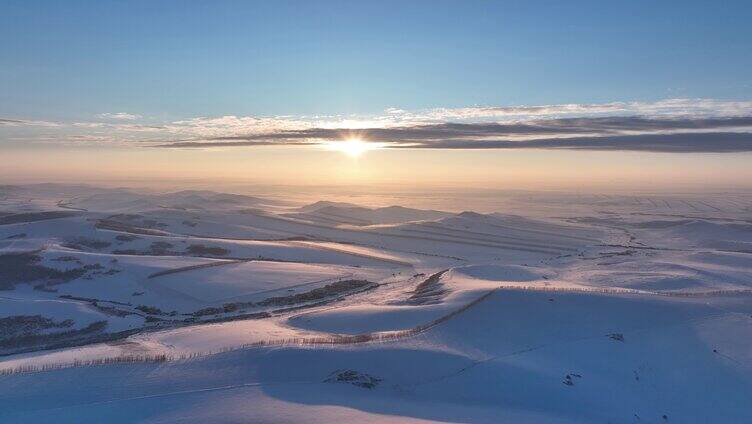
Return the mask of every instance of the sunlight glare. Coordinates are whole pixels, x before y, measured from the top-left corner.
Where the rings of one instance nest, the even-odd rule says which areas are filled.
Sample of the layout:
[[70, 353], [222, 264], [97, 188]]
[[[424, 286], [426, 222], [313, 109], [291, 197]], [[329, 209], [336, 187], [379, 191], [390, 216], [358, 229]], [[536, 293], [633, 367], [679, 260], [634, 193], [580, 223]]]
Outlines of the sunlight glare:
[[372, 143], [355, 138], [351, 138], [343, 141], [337, 141], [329, 143], [327, 147], [331, 150], [339, 151], [344, 153], [351, 157], [356, 158], [365, 152], [371, 150], [373, 150], [379, 147], [377, 143]]

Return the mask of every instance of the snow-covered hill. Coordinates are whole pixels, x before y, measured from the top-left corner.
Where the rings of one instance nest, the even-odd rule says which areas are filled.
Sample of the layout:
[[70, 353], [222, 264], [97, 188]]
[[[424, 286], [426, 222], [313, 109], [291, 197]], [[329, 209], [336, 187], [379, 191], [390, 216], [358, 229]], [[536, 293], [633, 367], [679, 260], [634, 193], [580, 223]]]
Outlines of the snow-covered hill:
[[206, 191], [145, 193], [135, 190], [46, 185], [2, 187], [0, 210], [0, 422], [450, 422], [630, 422], [665, 423], [748, 422], [752, 412], [745, 404], [752, 385], [752, 274], [749, 199], [742, 194], [684, 197], [536, 194], [508, 198], [508, 208], [499, 213], [450, 213], [396, 206], [377, 209], [324, 201], [301, 207], [283, 201]]

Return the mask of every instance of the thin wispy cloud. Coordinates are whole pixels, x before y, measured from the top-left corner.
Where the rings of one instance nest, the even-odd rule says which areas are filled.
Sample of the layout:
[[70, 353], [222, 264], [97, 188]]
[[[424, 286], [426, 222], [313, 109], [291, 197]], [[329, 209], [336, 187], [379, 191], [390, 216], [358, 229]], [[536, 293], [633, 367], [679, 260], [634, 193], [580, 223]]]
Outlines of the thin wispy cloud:
[[0, 125], [18, 125], [23, 124], [23, 121], [19, 120], [9, 119], [0, 119]]
[[142, 116], [137, 114], [133, 114], [125, 112], [116, 112], [114, 113], [102, 113], [96, 116], [103, 119], [118, 120], [128, 120], [126, 121], [136, 120], [142, 118]]
[[386, 110], [387, 114], [394, 119], [420, 121], [510, 119], [528, 120], [532, 119], [555, 118], [579, 116], [600, 116], [607, 115], [667, 117], [692, 116], [698, 117], [703, 116], [726, 117], [752, 114], [752, 101], [732, 101], [709, 99], [667, 99], [653, 102], [614, 102], [598, 104], [565, 104], [526, 106], [480, 106], [460, 108], [437, 108], [418, 111], [409, 111], [393, 108]]
[[51, 121], [35, 120], [14, 119], [0, 118], [0, 127], [58, 127], [63, 126], [66, 124]]

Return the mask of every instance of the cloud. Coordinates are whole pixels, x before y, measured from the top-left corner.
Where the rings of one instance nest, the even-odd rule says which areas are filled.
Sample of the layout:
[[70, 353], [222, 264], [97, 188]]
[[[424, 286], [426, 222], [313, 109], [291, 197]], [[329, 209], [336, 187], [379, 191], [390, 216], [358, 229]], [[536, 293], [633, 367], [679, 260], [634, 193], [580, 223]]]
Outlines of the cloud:
[[76, 141], [81, 143], [169, 148], [251, 147], [258, 146], [307, 146], [354, 138], [379, 143], [381, 148], [490, 149], [528, 148], [660, 151], [664, 152], [747, 151], [746, 134], [752, 133], [752, 101], [732, 101], [708, 99], [667, 99], [653, 102], [613, 102], [609, 103], [506, 106], [477, 106], [458, 108], [437, 108], [412, 111], [394, 107], [374, 115], [235, 116], [201, 117], [145, 124], [134, 122], [141, 116], [123, 112], [100, 114], [104, 121], [82, 122], [62, 122], [15, 119], [0, 119], [0, 138], [49, 143], [56, 139], [61, 143]]
[[120, 120], [136, 120], [142, 118], [142, 116], [137, 114], [133, 114], [124, 112], [116, 112], [114, 113], [102, 113], [96, 116], [103, 119]]
[[310, 128], [298, 130], [288, 130], [241, 136], [227, 136], [213, 138], [217, 140], [287, 140], [312, 139], [327, 140], [349, 138], [356, 136], [372, 141], [395, 142], [424, 141], [434, 139], [449, 138], [512, 136], [523, 137], [544, 134], [556, 135], [598, 133], [626, 131], [664, 131], [687, 130], [711, 130], [721, 128], [739, 128], [752, 127], [752, 116], [729, 118], [697, 118], [661, 119], [619, 116], [600, 118], [570, 118], [543, 120], [515, 123], [447, 123], [384, 128]]
[[55, 122], [39, 120], [28, 120], [14, 119], [0, 118], [0, 126], [15, 127], [20, 127], [24, 126], [33, 127], [58, 127], [62, 125]]
[[419, 121], [472, 120], [487, 119], [516, 119], [523, 120], [547, 118], [557, 118], [571, 116], [622, 115], [660, 116], [665, 117], [692, 116], [705, 116], [726, 117], [752, 114], [752, 101], [732, 101], [709, 99], [666, 99], [654, 102], [616, 102], [597, 104], [563, 104], [528, 106], [480, 106], [460, 108], [436, 108], [413, 112], [392, 108], [386, 110], [387, 114], [401, 119]]
[[513, 123], [443, 123], [384, 128], [351, 129], [347, 128], [311, 128], [270, 132], [236, 136], [224, 136], [192, 141], [184, 140], [173, 143], [160, 143], [155, 147], [170, 148], [246, 147], [276, 145], [307, 145], [324, 144], [331, 141], [357, 138], [378, 143], [384, 148], [479, 149], [493, 149], [534, 148], [590, 150], [628, 150], [666, 152], [729, 152], [752, 151], [752, 116], [709, 118], [649, 118], [633, 116], [613, 116], [609, 117], [552, 119]]
[[440, 108], [412, 111], [396, 108], [388, 108], [380, 115], [290, 116], [262, 117], [245, 116], [198, 117], [164, 124], [167, 132], [204, 139], [272, 134], [283, 131], [312, 130], [333, 130], [346, 131], [409, 127], [424, 125], [497, 123], [512, 124], [534, 121], [573, 118], [614, 117], [681, 118], [714, 118], [752, 116], [752, 102], [699, 99], [669, 99], [656, 102], [617, 102], [601, 104], [569, 104], [503, 107], [481, 106], [461, 108]]
[[166, 132], [176, 134], [207, 138], [211, 138], [243, 134], [248, 135], [277, 132], [277, 131], [294, 130], [309, 128], [314, 125], [310, 120], [286, 117], [239, 117], [230, 115], [219, 117], [199, 117], [186, 120], [175, 121], [164, 125]]
[[24, 123], [24, 121], [12, 119], [6, 119], [0, 118], [0, 125], [19, 125]]
[[689, 133], [655, 134], [597, 136], [583, 137], [557, 138], [545, 138], [520, 141], [506, 140], [444, 140], [412, 146], [412, 148], [451, 149], [545, 149], [568, 150], [617, 151], [637, 151], [663, 153], [729, 153], [752, 152], [752, 133], [711, 133]]
[[322, 143], [314, 142], [307, 142], [303, 141], [297, 142], [263, 141], [194, 141], [182, 140], [180, 141], [156, 144], [150, 147], [165, 148], [204, 148], [227, 147], [250, 147], [273, 146], [291, 145], [298, 146], [312, 146], [319, 145]]

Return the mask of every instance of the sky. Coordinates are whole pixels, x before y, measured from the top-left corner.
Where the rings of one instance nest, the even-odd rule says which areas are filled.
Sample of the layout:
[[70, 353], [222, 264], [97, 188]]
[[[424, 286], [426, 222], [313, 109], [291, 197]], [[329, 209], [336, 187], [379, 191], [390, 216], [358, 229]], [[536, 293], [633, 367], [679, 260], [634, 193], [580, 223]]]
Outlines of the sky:
[[508, 188], [570, 187], [619, 188], [639, 187], [750, 188], [752, 180], [752, 64], [752, 2], [632, 1], [376, 1], [26, 1], [4, 0], [0, 17], [0, 151], [3, 161], [0, 178], [7, 181], [240, 181], [264, 184], [470, 186]]

